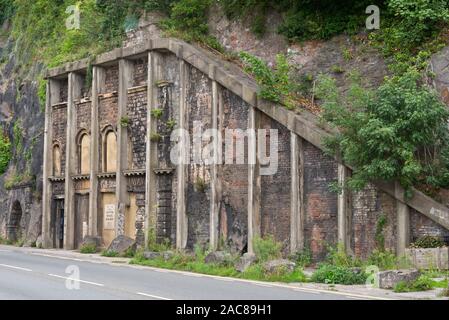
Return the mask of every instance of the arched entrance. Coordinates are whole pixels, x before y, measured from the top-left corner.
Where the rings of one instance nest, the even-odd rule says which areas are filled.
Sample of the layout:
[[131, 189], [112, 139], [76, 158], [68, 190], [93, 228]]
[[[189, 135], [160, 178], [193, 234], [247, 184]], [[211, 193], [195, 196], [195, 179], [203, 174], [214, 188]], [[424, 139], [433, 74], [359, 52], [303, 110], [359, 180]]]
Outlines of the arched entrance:
[[16, 200], [13, 204], [11, 210], [9, 221], [9, 223], [7, 226], [7, 236], [8, 240], [15, 242], [21, 239], [22, 235], [20, 224], [22, 216], [22, 208], [19, 201]]

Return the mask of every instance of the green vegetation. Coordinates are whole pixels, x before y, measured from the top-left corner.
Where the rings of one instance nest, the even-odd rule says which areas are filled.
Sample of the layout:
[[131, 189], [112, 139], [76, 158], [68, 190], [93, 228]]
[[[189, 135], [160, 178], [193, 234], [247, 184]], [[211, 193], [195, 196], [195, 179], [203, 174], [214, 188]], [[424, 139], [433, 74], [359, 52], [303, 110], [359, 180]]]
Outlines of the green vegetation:
[[120, 118], [120, 126], [123, 128], [125, 128], [129, 126], [130, 122], [130, 120], [128, 116], [124, 116]]
[[241, 52], [240, 57], [244, 64], [245, 71], [253, 75], [255, 79], [261, 87], [259, 94], [262, 98], [276, 103], [280, 103], [284, 105], [289, 109], [294, 109], [297, 104], [297, 96], [295, 92], [295, 84], [290, 77], [290, 66], [285, 55], [279, 54], [276, 58], [276, 67], [274, 71], [262, 60], [245, 52]]
[[95, 253], [97, 252], [97, 248], [95, 244], [83, 244], [80, 248], [80, 253], [85, 254], [90, 254]]
[[409, 247], [416, 248], [437, 248], [442, 247], [446, 244], [441, 240], [441, 238], [433, 236], [430, 236], [426, 235], [428, 236], [423, 236], [419, 238], [413, 243]]
[[2, 132], [0, 132], [0, 175], [4, 174], [5, 173], [11, 159], [11, 144], [6, 134]]
[[281, 251], [282, 247], [281, 243], [274, 240], [273, 236], [270, 235], [262, 238], [256, 236], [253, 241], [254, 252], [259, 262], [265, 262], [269, 260], [279, 259], [282, 255]]
[[340, 266], [328, 264], [320, 264], [318, 268], [312, 276], [311, 281], [314, 282], [332, 284], [342, 284], [347, 285], [364, 284], [367, 279], [367, 275], [363, 271], [357, 272], [347, 267]]
[[405, 281], [400, 282], [394, 287], [393, 291], [397, 293], [406, 292], [428, 291], [432, 289], [434, 285], [434, 281], [433, 281], [428, 277], [422, 274], [419, 278], [414, 281], [410, 282], [403, 282]]
[[331, 153], [341, 155], [344, 162], [355, 168], [352, 176], [348, 181], [348, 186], [356, 190], [364, 188], [369, 181], [384, 180], [389, 181], [398, 180], [407, 191], [414, 185], [421, 184], [443, 187], [449, 186], [449, 132], [447, 128], [449, 113], [432, 88], [420, 84], [420, 72], [412, 69], [403, 75], [387, 78], [384, 84], [374, 91], [363, 89], [356, 76], [346, 96], [338, 94], [334, 78], [320, 76], [317, 93], [323, 101], [323, 118], [339, 130], [335, 136], [327, 140], [326, 144]]
[[159, 119], [161, 118], [163, 114], [163, 110], [159, 108], [156, 108], [151, 110], [151, 114], [155, 119]]
[[119, 256], [118, 252], [111, 250], [104, 250], [101, 252], [101, 256], [108, 257], [117, 257]]
[[171, 249], [170, 240], [166, 239], [162, 242], [158, 242], [157, 240], [156, 231], [154, 227], [150, 227], [148, 234], [147, 243], [147, 247], [149, 251], [157, 252], [161, 252], [168, 251]]
[[150, 141], [156, 143], [160, 142], [162, 140], [162, 136], [158, 133], [156, 132], [152, 132], [150, 135]]

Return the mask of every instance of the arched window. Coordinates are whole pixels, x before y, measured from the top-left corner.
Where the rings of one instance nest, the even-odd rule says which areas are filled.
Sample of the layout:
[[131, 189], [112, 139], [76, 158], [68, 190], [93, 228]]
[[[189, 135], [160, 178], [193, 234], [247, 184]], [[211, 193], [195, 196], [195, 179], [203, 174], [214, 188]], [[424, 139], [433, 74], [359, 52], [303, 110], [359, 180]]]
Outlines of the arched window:
[[81, 137], [79, 141], [79, 173], [82, 174], [89, 174], [90, 172], [90, 139], [89, 135], [84, 133]]
[[61, 168], [61, 151], [59, 145], [55, 144], [53, 148], [53, 176], [59, 177], [62, 173]]
[[104, 171], [107, 172], [115, 172], [117, 168], [117, 139], [116, 135], [114, 131], [108, 131], [105, 136], [104, 151]]

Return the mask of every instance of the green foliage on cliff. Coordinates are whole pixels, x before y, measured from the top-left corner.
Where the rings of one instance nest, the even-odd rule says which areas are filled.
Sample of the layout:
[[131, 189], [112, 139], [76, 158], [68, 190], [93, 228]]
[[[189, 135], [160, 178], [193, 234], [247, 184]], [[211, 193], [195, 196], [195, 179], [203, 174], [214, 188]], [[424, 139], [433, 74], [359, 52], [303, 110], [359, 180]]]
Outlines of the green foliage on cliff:
[[423, 184], [438, 187], [449, 187], [449, 132], [447, 128], [449, 112], [434, 90], [420, 83], [420, 73], [416, 70], [411, 69], [403, 75], [387, 78], [384, 84], [374, 91], [369, 91], [361, 87], [356, 79], [345, 97], [339, 94], [336, 88], [335, 80], [324, 76], [320, 77], [317, 93], [323, 100], [323, 118], [339, 129], [339, 133], [325, 143], [334, 154], [341, 154], [344, 162], [354, 167], [354, 172], [348, 183], [349, 187], [360, 191], [369, 181], [385, 180], [389, 181], [398, 180], [407, 191], [412, 185]]
[[11, 157], [11, 145], [9, 140], [7, 136], [2, 132], [0, 132], [0, 175], [4, 174], [9, 164]]
[[13, 0], [0, 0], [0, 27], [1, 27], [3, 23], [11, 17], [14, 11]]

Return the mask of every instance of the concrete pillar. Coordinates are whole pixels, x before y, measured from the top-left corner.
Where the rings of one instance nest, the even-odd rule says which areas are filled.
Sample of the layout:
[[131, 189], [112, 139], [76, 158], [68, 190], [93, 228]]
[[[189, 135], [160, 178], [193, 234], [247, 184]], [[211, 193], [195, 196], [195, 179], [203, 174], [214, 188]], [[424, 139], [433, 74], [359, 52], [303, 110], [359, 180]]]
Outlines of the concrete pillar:
[[[217, 250], [219, 242], [219, 213], [221, 197], [221, 186], [218, 174], [221, 166], [221, 149], [222, 143], [220, 125], [220, 116], [222, 113], [222, 105], [219, 100], [218, 85], [216, 81], [212, 81], [212, 129], [218, 134], [213, 137], [214, 158], [214, 162], [211, 166], [211, 187], [210, 210], [210, 246], [212, 250]], [[209, 72], [214, 74], [214, 71]]]
[[[187, 147], [187, 141], [180, 137], [180, 151], [177, 172], [178, 183], [177, 188], [177, 211], [176, 234], [176, 245], [177, 249], [185, 249], [187, 244], [188, 222], [186, 212], [186, 191], [188, 162], [186, 162], [189, 158], [188, 156], [190, 151]], [[188, 130], [188, 117], [186, 108], [187, 92], [187, 67], [184, 61], [180, 60], [180, 83], [181, 89], [179, 109], [179, 128], [181, 129]]]
[[100, 93], [105, 81], [105, 73], [103, 68], [94, 66], [92, 72], [92, 86], [91, 109], [91, 140], [90, 162], [91, 166], [90, 177], [89, 206], [89, 227], [88, 234], [92, 236], [98, 236], [98, 223], [97, 219], [98, 215], [98, 175], [100, 167], [99, 152], [99, 142], [100, 138], [99, 131], [98, 110], [99, 106], [99, 93]]
[[157, 143], [153, 143], [151, 140], [151, 134], [157, 127], [157, 120], [152, 115], [151, 111], [157, 107], [157, 87], [156, 89], [157, 73], [156, 69], [158, 57], [156, 52], [149, 52], [148, 57], [147, 97], [147, 121], [146, 144], [146, 182], [145, 233], [145, 245], [148, 245], [148, 240], [149, 232], [152, 228], [155, 233], [157, 221], [156, 218], [157, 202], [156, 181], [156, 176], [154, 170], [156, 168], [158, 160], [157, 153]]
[[53, 136], [52, 129], [52, 105], [60, 101], [60, 85], [59, 81], [50, 79], [47, 83], [46, 90], [45, 126], [44, 131], [43, 179], [42, 219], [42, 231], [43, 245], [45, 248], [49, 248], [53, 247], [52, 236], [50, 229], [51, 221], [52, 187], [48, 177], [53, 175], [52, 169], [53, 165], [53, 159], [52, 140]]
[[133, 75], [133, 63], [130, 61], [122, 58], [119, 62], [119, 79], [118, 102], [118, 113], [117, 136], [117, 157], [116, 190], [116, 199], [117, 203], [116, 208], [116, 235], [124, 235], [124, 227], [126, 208], [129, 207], [129, 198], [127, 190], [127, 179], [123, 173], [128, 169], [128, 132], [127, 128], [120, 125], [121, 121], [120, 120], [127, 115], [128, 89], [132, 87]]
[[291, 232], [290, 247], [291, 253], [295, 253], [304, 249], [304, 204], [304, 155], [303, 142], [302, 138], [297, 135], [293, 132], [291, 132], [291, 227], [290, 225]]
[[401, 201], [397, 200], [396, 202], [397, 218], [397, 256], [401, 256], [405, 254], [405, 250], [410, 243], [410, 216], [409, 207]]
[[345, 187], [347, 179], [349, 175], [349, 170], [342, 164], [338, 164], [338, 185], [343, 187], [338, 196], [338, 243], [344, 247], [346, 253], [350, 248], [350, 237], [349, 233], [350, 225], [350, 203], [349, 199], [350, 195], [348, 191]]
[[249, 129], [248, 136], [248, 159], [249, 163], [248, 168], [248, 252], [253, 254], [253, 239], [261, 236], [261, 212], [260, 207], [261, 185], [261, 181], [259, 163], [257, 153], [257, 128], [259, 128], [259, 117], [256, 107], [252, 106], [249, 111], [248, 128]]
[[65, 205], [64, 212], [65, 216], [64, 223], [64, 249], [69, 250], [74, 249], [75, 245], [74, 241], [75, 223], [75, 196], [74, 183], [71, 177], [77, 174], [76, 169], [77, 168], [76, 135], [75, 129], [76, 127], [76, 114], [75, 101], [81, 97], [81, 90], [83, 83], [82, 77], [78, 74], [71, 72], [68, 76], [68, 103], [67, 107], [66, 152], [65, 185]]

